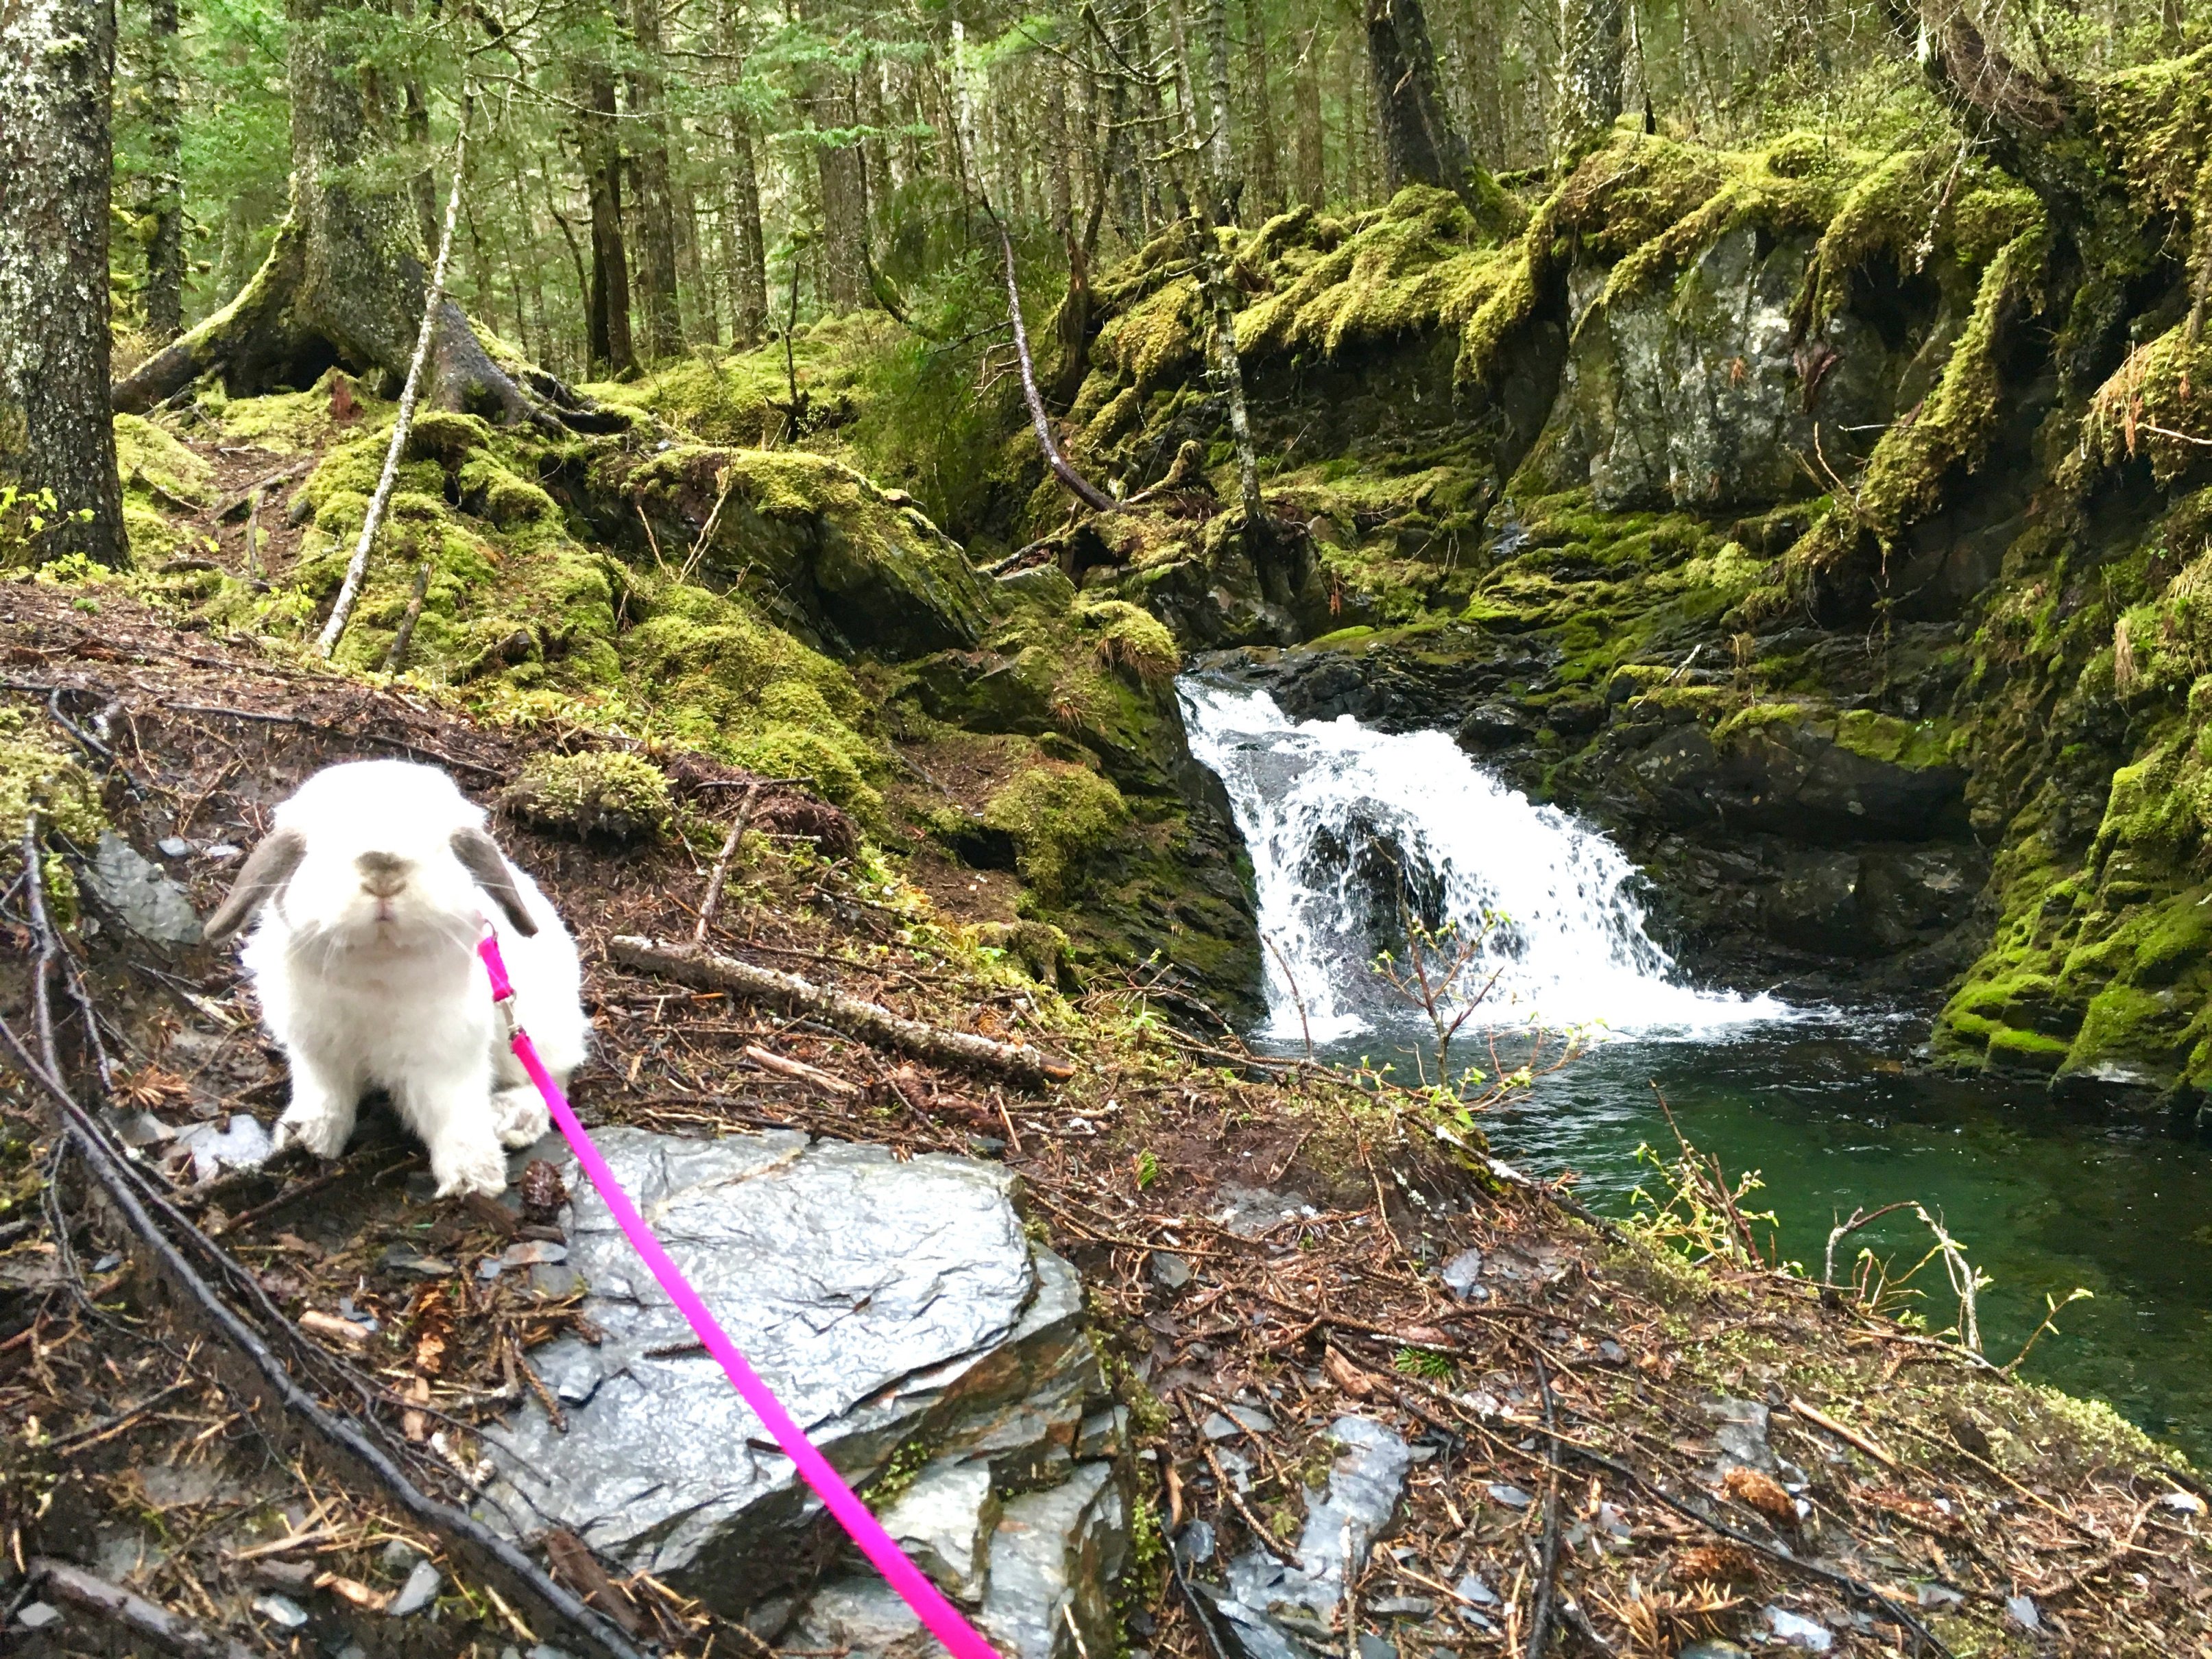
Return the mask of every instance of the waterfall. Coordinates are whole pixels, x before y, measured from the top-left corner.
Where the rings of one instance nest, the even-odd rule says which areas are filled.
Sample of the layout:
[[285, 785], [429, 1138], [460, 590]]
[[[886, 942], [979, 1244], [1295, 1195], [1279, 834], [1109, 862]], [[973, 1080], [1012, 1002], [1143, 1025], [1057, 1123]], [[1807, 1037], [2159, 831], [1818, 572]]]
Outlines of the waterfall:
[[1333, 721], [1292, 722], [1268, 696], [1184, 677], [1178, 685], [1194, 755], [1222, 780], [1254, 865], [1273, 1036], [1328, 1042], [1404, 1019], [1413, 1010], [1372, 967], [1377, 951], [1391, 949], [1403, 964], [1407, 917], [1472, 939], [1488, 916], [1499, 917], [1460, 981], [1470, 993], [1489, 985], [1471, 1024], [1601, 1024], [1616, 1031], [1698, 1031], [1789, 1014], [1774, 999], [1702, 991], [1683, 984], [1670, 957], [1648, 935], [1633, 865], [1604, 836], [1491, 777], [1443, 732], [1385, 734], [1343, 716]]

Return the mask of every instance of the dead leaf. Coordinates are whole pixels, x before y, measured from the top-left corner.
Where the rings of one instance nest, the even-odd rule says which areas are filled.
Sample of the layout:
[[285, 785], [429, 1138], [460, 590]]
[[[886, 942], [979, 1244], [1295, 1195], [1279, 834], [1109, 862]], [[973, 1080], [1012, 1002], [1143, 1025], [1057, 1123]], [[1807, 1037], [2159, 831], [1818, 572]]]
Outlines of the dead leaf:
[[1334, 1347], [1325, 1350], [1322, 1365], [1324, 1374], [1341, 1392], [1364, 1399], [1373, 1393], [1376, 1386], [1374, 1379], [1347, 1359]]

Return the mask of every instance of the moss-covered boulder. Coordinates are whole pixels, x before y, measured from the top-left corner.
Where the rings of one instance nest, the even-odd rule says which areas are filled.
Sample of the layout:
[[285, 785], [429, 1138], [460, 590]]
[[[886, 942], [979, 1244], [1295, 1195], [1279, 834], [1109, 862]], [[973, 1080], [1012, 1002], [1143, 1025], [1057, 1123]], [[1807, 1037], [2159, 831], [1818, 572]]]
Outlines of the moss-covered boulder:
[[672, 448], [626, 471], [613, 465], [598, 481], [635, 506], [653, 529], [653, 546], [664, 563], [677, 560], [714, 586], [742, 586], [763, 610], [815, 647], [844, 658], [865, 653], [898, 659], [975, 643], [988, 626], [994, 605], [959, 546], [934, 526], [902, 492], [884, 490], [841, 461], [802, 451], [732, 450], [688, 446]]
[[533, 825], [580, 840], [605, 840], [620, 844], [654, 838], [667, 831], [674, 812], [668, 776], [643, 756], [618, 748], [562, 754], [539, 754], [501, 793], [501, 803], [511, 813]]

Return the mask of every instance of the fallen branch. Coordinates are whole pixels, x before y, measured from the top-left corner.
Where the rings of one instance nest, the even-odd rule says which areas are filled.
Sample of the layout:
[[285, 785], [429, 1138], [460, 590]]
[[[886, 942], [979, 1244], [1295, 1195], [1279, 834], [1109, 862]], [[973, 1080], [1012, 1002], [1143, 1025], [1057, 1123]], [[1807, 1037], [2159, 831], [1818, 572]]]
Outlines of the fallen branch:
[[1558, 1579], [1561, 1535], [1558, 1473], [1560, 1454], [1555, 1401], [1540, 1348], [1522, 1339], [1529, 1352], [1541, 1396], [1548, 1449], [1547, 1470], [1544, 1499], [1542, 1546], [1535, 1565], [1537, 1571], [1535, 1594], [1526, 1649], [1527, 1659], [1543, 1659], [1549, 1647]]
[[253, 1659], [252, 1650], [226, 1635], [210, 1630], [125, 1589], [70, 1565], [46, 1558], [34, 1558], [29, 1564], [29, 1581], [43, 1596], [85, 1612], [183, 1659]]
[[812, 1066], [775, 1054], [756, 1044], [748, 1044], [741, 1050], [744, 1058], [763, 1069], [798, 1081], [806, 1082], [833, 1095], [846, 1097], [856, 1097], [864, 1092], [859, 1086]]
[[1005, 284], [1024, 393], [1036, 433], [1049, 469], [1072, 494], [1098, 513], [1118, 511], [1121, 504], [1085, 479], [1063, 455], [1052, 433], [1048, 416], [1037, 386], [1033, 360], [1023, 319], [1014, 252], [1010, 234], [1002, 222], [998, 227], [1003, 253]]
[[1074, 1069], [1030, 1046], [1010, 1044], [905, 1018], [876, 1004], [817, 985], [805, 979], [684, 945], [663, 943], [636, 936], [617, 936], [609, 942], [608, 955], [616, 963], [701, 988], [726, 990], [817, 1018], [848, 1035], [933, 1062], [994, 1073], [1033, 1087], [1072, 1078]]

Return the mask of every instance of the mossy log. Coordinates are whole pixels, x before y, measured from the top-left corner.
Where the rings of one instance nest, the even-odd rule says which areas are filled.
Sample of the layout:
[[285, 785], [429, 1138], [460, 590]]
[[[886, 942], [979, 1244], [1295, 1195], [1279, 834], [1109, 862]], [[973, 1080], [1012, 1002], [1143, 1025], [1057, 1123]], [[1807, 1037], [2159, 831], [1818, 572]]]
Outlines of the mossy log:
[[610, 942], [609, 955], [616, 963], [700, 988], [729, 991], [811, 1017], [859, 1038], [937, 1064], [994, 1073], [1032, 1088], [1072, 1077], [1073, 1069], [1028, 1045], [1015, 1045], [908, 1018], [881, 1006], [818, 985], [799, 976], [763, 968], [683, 945], [660, 943], [638, 936], [617, 936]]

